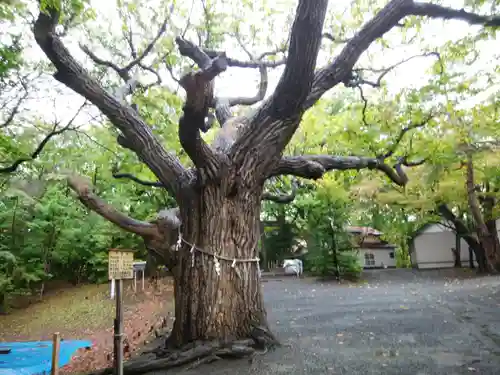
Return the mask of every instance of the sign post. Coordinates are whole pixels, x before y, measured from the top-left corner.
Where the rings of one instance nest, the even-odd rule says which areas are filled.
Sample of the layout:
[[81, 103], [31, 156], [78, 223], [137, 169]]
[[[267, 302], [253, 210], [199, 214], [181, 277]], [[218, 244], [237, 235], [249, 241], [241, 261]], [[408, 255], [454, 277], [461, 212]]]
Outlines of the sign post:
[[59, 366], [60, 346], [60, 335], [58, 332], [53, 334], [53, 339], [52, 356], [52, 360], [51, 375], [59, 375]]
[[123, 375], [123, 279], [131, 279], [134, 277], [133, 266], [133, 251], [124, 249], [110, 249], [108, 259], [108, 279], [115, 283], [116, 301], [116, 306], [115, 310], [116, 314], [114, 322], [114, 363], [115, 375]]

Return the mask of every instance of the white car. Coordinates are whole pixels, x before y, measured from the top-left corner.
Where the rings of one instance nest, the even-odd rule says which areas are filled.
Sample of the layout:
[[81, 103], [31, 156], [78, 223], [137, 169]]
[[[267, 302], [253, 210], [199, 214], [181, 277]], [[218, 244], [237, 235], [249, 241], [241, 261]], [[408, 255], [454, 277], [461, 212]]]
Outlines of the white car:
[[298, 278], [303, 272], [303, 264], [301, 260], [299, 259], [286, 259], [283, 264], [283, 268], [286, 275], [296, 275]]

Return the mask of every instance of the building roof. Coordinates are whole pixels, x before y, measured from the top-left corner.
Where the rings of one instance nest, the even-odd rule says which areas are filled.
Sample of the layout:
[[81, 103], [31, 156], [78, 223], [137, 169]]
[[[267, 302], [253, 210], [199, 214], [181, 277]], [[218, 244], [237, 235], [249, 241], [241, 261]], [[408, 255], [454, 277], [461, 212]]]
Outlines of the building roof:
[[[380, 238], [383, 233], [375, 229], [370, 227], [354, 226], [350, 226], [346, 227], [348, 233], [355, 234], [361, 234], [362, 242], [355, 247], [360, 248], [369, 249], [394, 250], [396, 246], [388, 243]], [[366, 241], [362, 238], [369, 235], [376, 237], [378, 242], [364, 242]]]
[[349, 226], [345, 229], [349, 232], [352, 233], [358, 233], [366, 235], [371, 235], [378, 236], [382, 235], [382, 232], [370, 227], [353, 226]]
[[431, 221], [422, 225], [416, 230], [414, 231], [409, 239], [409, 243], [411, 243], [414, 239], [425, 231], [425, 230], [434, 225], [447, 225], [440, 221]]
[[357, 248], [368, 249], [378, 249], [393, 250], [397, 247], [396, 246], [388, 243], [363, 243], [362, 245]]

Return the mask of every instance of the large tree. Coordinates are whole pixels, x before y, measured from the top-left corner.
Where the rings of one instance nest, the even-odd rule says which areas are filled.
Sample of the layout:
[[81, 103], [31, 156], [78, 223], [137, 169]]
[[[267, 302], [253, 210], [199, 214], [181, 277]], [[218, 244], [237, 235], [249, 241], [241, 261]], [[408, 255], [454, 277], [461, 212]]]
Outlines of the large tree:
[[[156, 223], [145, 223], [127, 217], [96, 200], [88, 205], [125, 229], [143, 236], [152, 247], [168, 253], [168, 262], [173, 268], [175, 287], [175, 322], [167, 343], [168, 347], [187, 350], [181, 355], [175, 354], [156, 363], [136, 365], [143, 370], [162, 365], [166, 367], [206, 356], [251, 352], [254, 345], [273, 345], [276, 341], [268, 327], [258, 272], [257, 244], [259, 237], [259, 221], [264, 182], [270, 178], [282, 175], [292, 175], [316, 180], [329, 170], [372, 169], [383, 171], [395, 184], [404, 185], [407, 180], [402, 167], [409, 164], [405, 157], [391, 163], [393, 151], [376, 157], [317, 155], [283, 156], [284, 149], [301, 123], [302, 116], [328, 91], [339, 84], [352, 85], [355, 80], [353, 69], [358, 60], [371, 44], [393, 28], [401, 25], [409, 15], [462, 20], [471, 24], [499, 26], [500, 19], [436, 5], [405, 0], [392, 0], [347, 41], [339, 54], [326, 66], [316, 69], [316, 61], [323, 35], [323, 27], [328, 0], [299, 0], [290, 34], [285, 68], [273, 94], [265, 99], [266, 67], [276, 64], [256, 59], [245, 64], [260, 68], [263, 79], [258, 97], [250, 99], [240, 98], [232, 100], [214, 97], [213, 79], [228, 67], [242, 64], [221, 53], [204, 49], [180, 36], [175, 39], [180, 53], [192, 59], [199, 67], [198, 72], [186, 74], [179, 82], [187, 93], [178, 132], [181, 145], [194, 164], [194, 168], [185, 168], [176, 156], [166, 151], [135, 107], [108, 91], [72, 56], [62, 40], [58, 25], [63, 7], [59, 0], [41, 1], [40, 12], [34, 26], [35, 40], [56, 69], [54, 78], [85, 98], [96, 106], [119, 132], [118, 143], [133, 152], [154, 172], [162, 187], [168, 190], [178, 203], [179, 209], [160, 216]], [[107, 66], [115, 70], [129, 86], [138, 86], [129, 72], [149, 53], [147, 47], [141, 55], [134, 51], [133, 61], [122, 68], [108, 62]], [[221, 128], [213, 143], [209, 145], [202, 137], [200, 131], [207, 129], [212, 108]], [[252, 104], [259, 101], [261, 105], [243, 115], [234, 117], [230, 108], [237, 104]], [[73, 178], [72, 185], [84, 200], [92, 197], [88, 186]], [[177, 244], [171, 248], [172, 229], [178, 231]], [[98, 57], [87, 51], [93, 60], [99, 64]], [[199, 343], [193, 350], [192, 343]]]

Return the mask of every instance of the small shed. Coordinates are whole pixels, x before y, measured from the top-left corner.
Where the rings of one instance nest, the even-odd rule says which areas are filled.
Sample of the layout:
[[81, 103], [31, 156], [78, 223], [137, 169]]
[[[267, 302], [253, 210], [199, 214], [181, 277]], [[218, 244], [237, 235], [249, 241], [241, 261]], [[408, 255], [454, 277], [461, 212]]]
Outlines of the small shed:
[[[410, 255], [411, 263], [414, 268], [423, 269], [450, 268], [459, 264], [461, 266], [470, 266], [471, 260], [475, 266], [477, 264], [473, 253], [465, 241], [456, 234], [452, 226], [444, 222], [438, 222], [434, 223], [428, 223], [415, 232], [410, 241]], [[457, 254], [461, 255], [457, 260]]]
[[370, 227], [360, 227], [353, 226], [345, 228], [353, 236], [354, 244], [358, 251], [358, 255], [360, 263], [365, 269], [370, 268], [392, 268], [396, 267], [395, 246], [388, 243], [381, 238], [382, 232]]

